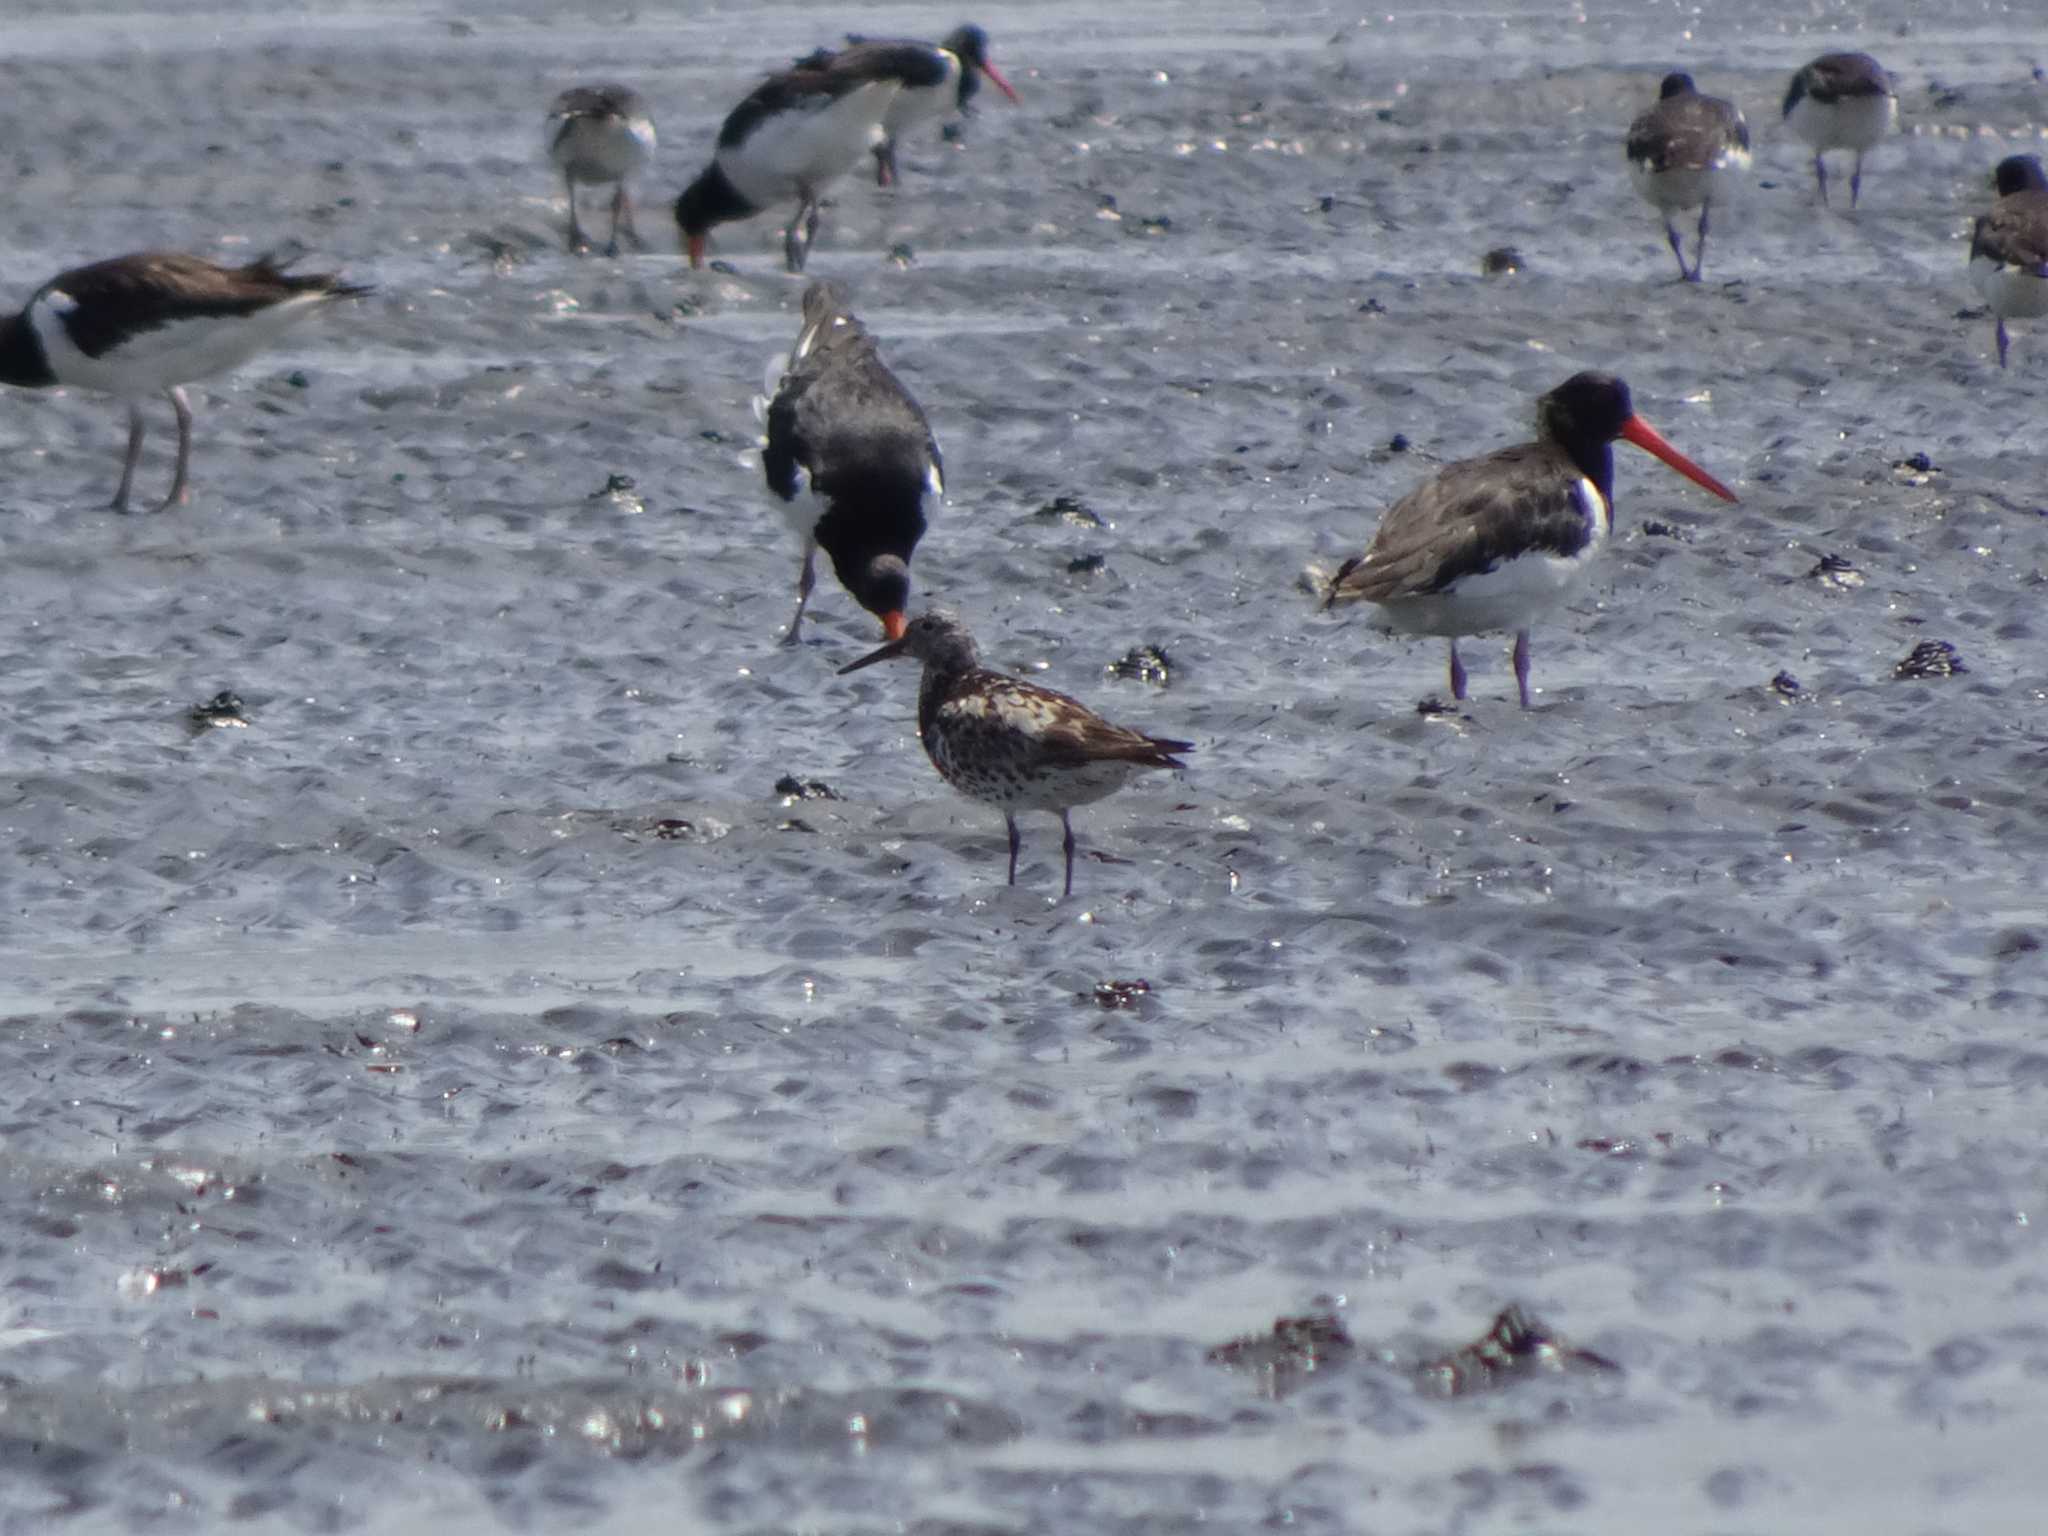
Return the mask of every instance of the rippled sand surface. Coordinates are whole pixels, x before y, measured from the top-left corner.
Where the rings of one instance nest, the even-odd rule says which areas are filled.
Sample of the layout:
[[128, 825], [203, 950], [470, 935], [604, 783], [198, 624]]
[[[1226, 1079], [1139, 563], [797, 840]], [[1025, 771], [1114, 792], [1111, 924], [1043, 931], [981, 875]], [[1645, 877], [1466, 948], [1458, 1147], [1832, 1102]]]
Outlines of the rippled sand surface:
[[[234, 256], [292, 238], [380, 292], [201, 394], [195, 503], [168, 516], [112, 516], [119, 408], [78, 393], [2, 397], [0, 867], [0, 1530], [1094, 1530], [2004, 1532], [2034, 1528], [2048, 1373], [2048, 1099], [2045, 326], [2023, 324], [2006, 374], [1963, 275], [1969, 221], [2002, 154], [2044, 147], [2035, 31], [2003, 5], [1573, 9], [1520, 3], [1355, 14], [1205, 2], [983, 10], [1022, 109], [988, 98], [957, 147], [919, 135], [899, 191], [842, 183], [811, 265], [845, 282], [944, 444], [951, 496], [915, 563], [921, 590], [964, 611], [993, 659], [1196, 748], [1191, 767], [1079, 812], [1078, 898], [1060, 903], [1057, 825], [1028, 820], [1021, 883], [1004, 887], [1001, 818], [946, 791], [917, 750], [909, 667], [835, 677], [876, 629], [829, 581], [804, 646], [781, 649], [798, 555], [761, 489], [750, 400], [797, 324], [773, 218], [718, 233], [728, 273], [684, 271], [666, 209], [754, 73], [846, 31], [940, 33], [956, 14], [780, 5], [693, 9], [64, 8], [31, 0], [5, 26], [6, 302], [73, 262], [156, 244]], [[1522, 437], [1532, 396], [1589, 365], [1623, 372], [1644, 415], [1744, 497], [1728, 508], [1622, 447], [1615, 541], [1579, 601], [1535, 632], [1536, 711], [1517, 710], [1503, 643], [1469, 642], [1475, 697], [1442, 716], [1443, 647], [1315, 612], [1303, 569], [1336, 564], [1432, 466]], [[1687, 288], [1623, 168], [1621, 136], [1674, 64], [1746, 108], [1759, 143], [1754, 185]], [[570, 259], [539, 120], [558, 89], [614, 75], [647, 94], [663, 137], [641, 193], [645, 257]], [[1903, 133], [1871, 156], [1858, 217], [1822, 212], [1776, 108], [1791, 68], [1833, 46], [1869, 47], [1899, 75]], [[1611, 1364], [1443, 1394], [1426, 1370], [1513, 1304]], [[1314, 1314], [1355, 1344], [1310, 1372], [1234, 1368], [1212, 1348]], [[1894, 666], [1925, 641], [1950, 643], [1967, 671], [1901, 680]], [[188, 708], [227, 689], [247, 726], [194, 729]], [[170, 421], [159, 404], [140, 492], [162, 494]], [[1171, 663], [1164, 685], [1107, 670], [1147, 644]]]

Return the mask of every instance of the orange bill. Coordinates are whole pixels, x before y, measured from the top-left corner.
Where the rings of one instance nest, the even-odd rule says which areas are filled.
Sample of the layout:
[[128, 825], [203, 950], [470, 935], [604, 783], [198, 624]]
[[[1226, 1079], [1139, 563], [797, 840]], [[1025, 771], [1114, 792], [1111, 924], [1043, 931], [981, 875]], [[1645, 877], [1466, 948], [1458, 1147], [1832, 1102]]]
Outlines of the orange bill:
[[984, 62], [981, 66], [982, 71], [994, 85], [998, 87], [1012, 103], [1021, 104], [1021, 99], [1013, 87], [992, 63]]
[[889, 611], [880, 615], [885, 637], [890, 642], [901, 640], [907, 628], [906, 616], [900, 611]]
[[1619, 437], [1648, 452], [1714, 495], [1731, 502], [1739, 501], [1737, 496], [1716, 478], [1690, 460], [1638, 416], [1631, 415], [1620, 428]]

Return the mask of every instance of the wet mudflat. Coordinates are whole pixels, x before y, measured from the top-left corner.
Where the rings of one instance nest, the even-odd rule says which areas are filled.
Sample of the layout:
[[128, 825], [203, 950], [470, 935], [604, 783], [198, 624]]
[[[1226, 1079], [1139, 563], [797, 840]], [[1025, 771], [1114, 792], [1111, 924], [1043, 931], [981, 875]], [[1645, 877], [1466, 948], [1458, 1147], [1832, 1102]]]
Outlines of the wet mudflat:
[[[914, 566], [921, 592], [966, 613], [992, 660], [1196, 748], [1192, 766], [1078, 813], [1077, 899], [1060, 904], [1057, 824], [1028, 820], [1020, 885], [1004, 887], [1001, 817], [950, 795], [917, 749], [909, 668], [834, 677], [876, 629], [829, 581], [800, 648], [781, 649], [798, 555], [761, 489], [751, 401], [797, 320], [773, 218], [719, 232], [727, 273], [683, 270], [664, 209], [755, 72], [846, 31], [940, 33], [960, 16], [817, 6], [463, 11], [17, 8], [0, 68], [14, 190], [0, 283], [10, 304], [73, 262], [158, 243], [226, 256], [295, 238], [380, 293], [201, 394], [195, 504], [162, 517], [109, 515], [122, 419], [105, 399], [10, 392], [0, 404], [6, 725], [0, 773], [1, 1198], [0, 1525], [10, 1529], [1156, 1530], [1206, 1520], [1330, 1530], [1986, 1531], [2026, 1527], [2043, 1405], [2048, 971], [2041, 326], [2001, 374], [1963, 274], [1969, 220], [2001, 155], [2040, 147], [2048, 109], [2020, 17], [1993, 5], [1784, 15], [1746, 0], [1710, 15], [1493, 5], [1374, 16], [1191, 4], [982, 12], [1023, 104], [905, 146], [903, 186], [840, 185], [811, 266], [846, 283], [945, 447], [950, 495]], [[1537, 710], [1517, 710], [1503, 643], [1468, 642], [1474, 698], [1444, 713], [1443, 647], [1317, 613], [1302, 572], [1336, 565], [1432, 466], [1522, 437], [1532, 397], [1583, 366], [1622, 372], [1645, 416], [1744, 497], [1728, 508], [1621, 448], [1615, 539], [1583, 599], [1535, 632]], [[1687, 287], [1626, 178], [1620, 138], [1673, 64], [1745, 107], [1759, 143], [1754, 186]], [[662, 143], [641, 191], [645, 257], [571, 259], [539, 119], [561, 87], [614, 75], [649, 97]], [[1858, 217], [1823, 212], [1775, 109], [1791, 68], [1832, 46], [1869, 47], [1899, 76], [1903, 133], [1871, 156]], [[1604, 1365], [1581, 1371], [1450, 1370], [1511, 1305]], [[1313, 1370], [1239, 1370], [1211, 1351], [1306, 1317]], [[169, 472], [161, 407], [142, 483]]]

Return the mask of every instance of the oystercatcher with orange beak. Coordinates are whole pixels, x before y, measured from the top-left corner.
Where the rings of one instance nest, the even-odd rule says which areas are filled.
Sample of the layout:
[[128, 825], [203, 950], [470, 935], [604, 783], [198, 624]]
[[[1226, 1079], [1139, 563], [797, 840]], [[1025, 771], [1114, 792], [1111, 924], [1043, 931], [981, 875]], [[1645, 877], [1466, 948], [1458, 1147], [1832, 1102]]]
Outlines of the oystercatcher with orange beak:
[[1574, 592], [1612, 531], [1612, 443], [1618, 439], [1641, 447], [1716, 496], [1735, 502], [1735, 493], [1683, 455], [1635, 413], [1626, 383], [1613, 375], [1584, 371], [1537, 400], [1537, 439], [1449, 465], [1387, 512], [1366, 552], [1345, 562], [1331, 582], [1324, 607], [1359, 601], [1374, 602], [1397, 631], [1448, 637], [1450, 680], [1455, 699], [1467, 698], [1467, 676], [1456, 645], [1461, 636], [1509, 629], [1515, 633], [1514, 664], [1522, 708], [1531, 708], [1529, 624]]
[[45, 282], [20, 313], [0, 321], [0, 383], [30, 388], [77, 385], [110, 394], [128, 404], [130, 428], [122, 475], [111, 508], [125, 512], [145, 436], [140, 401], [158, 393], [169, 397], [179, 428], [176, 468], [169, 494], [154, 510], [162, 511], [187, 500], [194, 414], [182, 385], [228, 371], [246, 362], [294, 327], [336, 302], [371, 292], [328, 273], [290, 274], [289, 259], [268, 254], [239, 267], [224, 266], [182, 252], [144, 251], [68, 270]]
[[[924, 123], [956, 112], [966, 114], [984, 76], [1015, 105], [1022, 99], [990, 59], [988, 33], [979, 26], [968, 22], [955, 29], [939, 43], [880, 44], [856, 39], [859, 47], [888, 46], [919, 50], [923, 60], [902, 76], [902, 86], [883, 119], [884, 139], [874, 150], [878, 186], [887, 187], [898, 181], [897, 146], [901, 134]], [[905, 66], [914, 63], [906, 53]]]
[[790, 272], [802, 272], [819, 223], [821, 193], [884, 140], [883, 119], [900, 89], [905, 67], [915, 65], [915, 45], [874, 45], [868, 48], [816, 54], [762, 81], [724, 120], [710, 165], [680, 194], [674, 210], [692, 268], [703, 266], [709, 232], [719, 224], [745, 218], [793, 199], [797, 206], [784, 240], [785, 263]]
[[2009, 339], [2005, 321], [2009, 318], [2037, 318], [2048, 314], [2048, 179], [2037, 156], [2022, 155], [2005, 158], [1996, 169], [1994, 184], [1999, 197], [1990, 212], [1976, 219], [1968, 264], [1973, 284], [1991, 308], [1996, 320], [1996, 340], [2001, 367], [2007, 367]]
[[943, 496], [942, 457], [920, 405], [881, 360], [874, 340], [850, 310], [838, 285], [821, 282], [810, 285], [802, 305], [802, 328], [767, 412], [763, 470], [804, 550], [796, 608], [784, 644], [795, 644], [814, 581], [815, 553], [824, 549], [842, 586], [880, 620], [887, 640], [901, 639], [910, 588], [909, 562], [927, 526], [925, 500]]

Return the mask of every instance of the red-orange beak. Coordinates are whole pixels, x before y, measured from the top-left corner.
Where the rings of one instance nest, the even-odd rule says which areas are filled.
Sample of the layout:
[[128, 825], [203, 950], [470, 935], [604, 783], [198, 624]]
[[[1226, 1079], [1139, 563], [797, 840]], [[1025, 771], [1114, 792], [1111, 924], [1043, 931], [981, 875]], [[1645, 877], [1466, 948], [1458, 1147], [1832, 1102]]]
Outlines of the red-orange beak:
[[1021, 104], [1021, 99], [1013, 87], [992, 63], [984, 62], [980, 67], [989, 80], [1014, 104]]
[[687, 235], [687, 249], [690, 265], [694, 270], [703, 267], [707, 243], [706, 235], [701, 234]]
[[907, 620], [901, 611], [891, 611], [880, 615], [886, 641], [895, 642], [902, 639], [907, 629]]
[[1730, 502], [1738, 501], [1737, 496], [1718, 480], [1685, 456], [1638, 416], [1631, 415], [1623, 424], [1618, 435], [1624, 440], [1650, 453], [1678, 472], [1713, 494]]

